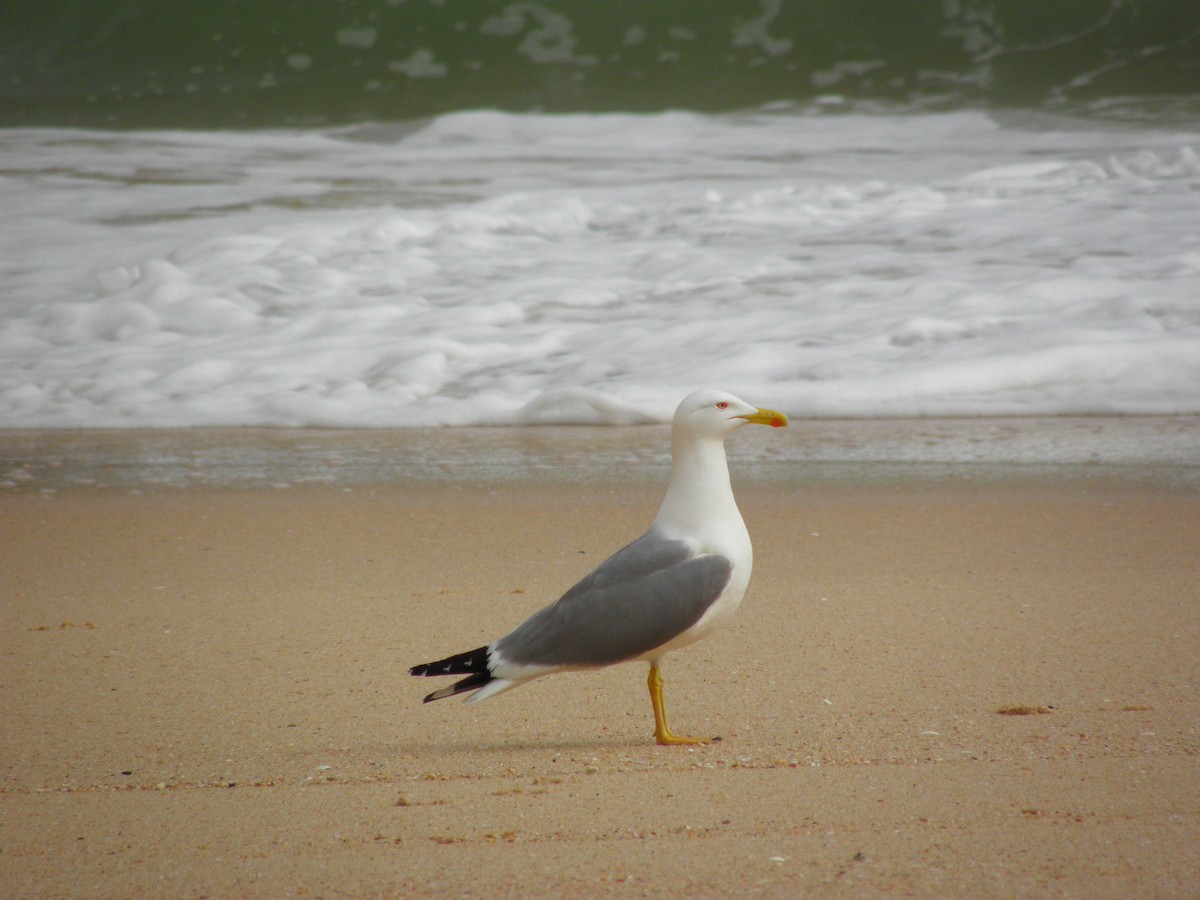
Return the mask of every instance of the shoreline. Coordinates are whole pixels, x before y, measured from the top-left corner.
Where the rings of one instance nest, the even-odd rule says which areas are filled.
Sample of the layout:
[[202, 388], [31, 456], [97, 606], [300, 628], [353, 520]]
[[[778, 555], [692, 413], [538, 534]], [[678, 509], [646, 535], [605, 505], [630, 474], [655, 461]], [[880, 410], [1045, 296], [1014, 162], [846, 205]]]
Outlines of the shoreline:
[[[233, 428], [95, 430], [0, 430], [0, 490], [48, 489], [251, 488], [311, 485], [369, 486], [386, 484], [523, 483], [591, 484], [632, 480], [649, 486], [664, 483], [670, 467], [668, 425], [635, 426], [553, 426], [384, 429], [309, 429]], [[732, 474], [737, 481], [799, 484], [909, 482], [933, 483], [957, 477], [989, 481], [1090, 480], [1126, 481], [1200, 490], [1200, 416], [924, 419], [798, 420], [784, 433], [743, 432], [728, 447]]]
[[532, 893], [655, 896], [1194, 896], [1200, 888], [1200, 669], [1194, 649], [1200, 645], [1200, 494], [1172, 479], [870, 477], [871, 462], [846, 462], [858, 477], [805, 483], [773, 477], [731, 439], [734, 486], [756, 548], [756, 567], [747, 598], [729, 626], [665, 661], [666, 700], [679, 730], [722, 735], [722, 742], [694, 748], [656, 748], [642, 665], [555, 676], [480, 704], [420, 703], [429, 681], [407, 677], [407, 666], [495, 639], [647, 526], [664, 488], [655, 471], [589, 468], [587, 454], [547, 478], [534, 465], [497, 478], [453, 466], [439, 479], [275, 484], [270, 471], [254, 487], [73, 482], [50, 488], [40, 472], [0, 494], [0, 546], [5, 546], [4, 727], [0, 743], [0, 886], [6, 896], [527, 896]]

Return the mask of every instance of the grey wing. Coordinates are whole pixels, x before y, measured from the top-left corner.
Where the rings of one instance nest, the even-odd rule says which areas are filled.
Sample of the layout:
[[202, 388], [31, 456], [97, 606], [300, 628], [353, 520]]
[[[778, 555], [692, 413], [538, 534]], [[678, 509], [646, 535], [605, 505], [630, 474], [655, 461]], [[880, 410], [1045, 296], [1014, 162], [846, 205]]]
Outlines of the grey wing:
[[725, 589], [733, 568], [728, 558], [713, 554], [693, 556], [684, 543], [656, 537], [652, 532], [620, 550], [548, 608], [544, 608], [494, 645], [494, 650], [504, 661], [524, 665], [598, 667], [635, 658], [664, 644], [694, 625]]

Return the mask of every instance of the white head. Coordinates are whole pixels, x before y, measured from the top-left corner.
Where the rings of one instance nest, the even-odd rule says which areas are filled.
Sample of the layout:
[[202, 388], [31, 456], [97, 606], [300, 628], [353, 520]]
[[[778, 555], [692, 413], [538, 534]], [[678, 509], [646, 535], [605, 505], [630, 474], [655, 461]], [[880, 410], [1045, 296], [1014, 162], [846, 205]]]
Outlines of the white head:
[[673, 433], [681, 436], [685, 434], [696, 438], [713, 437], [721, 439], [736, 429], [747, 424], [763, 424], [779, 427], [787, 426], [788, 421], [785, 415], [777, 411], [755, 407], [728, 392], [711, 389], [702, 389], [692, 393], [682, 400], [673, 416], [672, 427]]

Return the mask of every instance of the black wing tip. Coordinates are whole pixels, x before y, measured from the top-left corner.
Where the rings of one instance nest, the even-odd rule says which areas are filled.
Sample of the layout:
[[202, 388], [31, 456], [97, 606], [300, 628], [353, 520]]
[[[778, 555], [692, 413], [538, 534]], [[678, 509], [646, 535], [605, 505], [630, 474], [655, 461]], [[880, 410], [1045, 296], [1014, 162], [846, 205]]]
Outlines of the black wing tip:
[[426, 696], [423, 702], [427, 703], [481, 687], [494, 679], [490, 671], [488, 646], [484, 646], [440, 660], [416, 665], [410, 668], [409, 675], [431, 677], [453, 675], [468, 676], [447, 688], [443, 688]]
[[417, 665], [409, 669], [410, 675], [419, 676], [468, 675], [489, 672], [489, 646], [483, 646], [473, 650], [451, 656], [444, 659]]

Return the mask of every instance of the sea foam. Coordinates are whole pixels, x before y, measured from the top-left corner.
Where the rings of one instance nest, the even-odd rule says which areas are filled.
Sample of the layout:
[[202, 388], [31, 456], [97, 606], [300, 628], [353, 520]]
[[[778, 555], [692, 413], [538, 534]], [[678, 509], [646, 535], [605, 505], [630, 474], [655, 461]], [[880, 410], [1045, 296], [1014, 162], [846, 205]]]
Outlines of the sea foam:
[[1200, 135], [1188, 131], [1000, 119], [979, 113], [815, 116], [784, 110], [740, 115], [550, 116], [462, 112], [421, 124], [320, 132], [136, 133], [18, 130], [6, 135], [0, 189], [11, 224], [0, 239], [0, 426], [10, 428], [247, 425], [368, 427], [665, 421], [678, 398], [697, 384], [722, 384], [797, 416], [862, 416], [1200, 413]]

